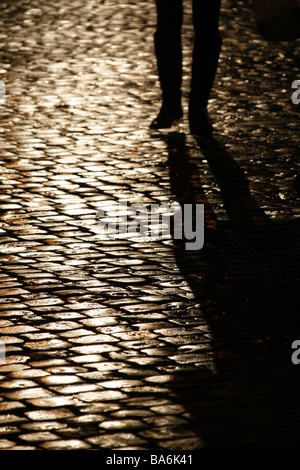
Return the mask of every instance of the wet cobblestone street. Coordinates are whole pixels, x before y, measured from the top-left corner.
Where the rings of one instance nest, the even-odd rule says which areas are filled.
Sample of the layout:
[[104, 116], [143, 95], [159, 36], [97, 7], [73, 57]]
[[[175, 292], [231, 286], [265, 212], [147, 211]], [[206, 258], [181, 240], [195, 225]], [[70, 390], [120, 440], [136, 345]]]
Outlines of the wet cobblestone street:
[[[210, 139], [192, 137], [186, 120], [189, 77], [187, 72], [183, 84], [185, 116], [170, 132], [152, 132], [148, 126], [161, 105], [153, 42], [156, 18], [154, 1], [68, 0], [18, 0], [0, 3], [0, 79], [6, 84], [6, 102], [0, 106], [0, 345], [5, 346], [5, 357], [0, 357], [0, 450], [146, 449], [299, 449], [300, 406], [300, 366], [291, 361], [293, 341], [300, 340], [299, 301], [299, 230], [300, 226], [299, 127], [300, 106], [292, 103], [292, 82], [300, 80], [299, 61], [300, 40], [278, 43], [266, 40], [255, 29], [252, 1], [223, 0], [220, 23], [223, 45], [219, 67], [209, 108], [215, 131]], [[132, 204], [204, 203], [205, 207], [205, 242], [202, 250], [188, 251], [175, 240], [148, 240], [119, 237], [102, 240], [99, 231], [99, 210], [109, 211], [122, 195]], [[185, 2], [184, 45], [184, 70], [189, 71], [192, 36], [190, 2]]]

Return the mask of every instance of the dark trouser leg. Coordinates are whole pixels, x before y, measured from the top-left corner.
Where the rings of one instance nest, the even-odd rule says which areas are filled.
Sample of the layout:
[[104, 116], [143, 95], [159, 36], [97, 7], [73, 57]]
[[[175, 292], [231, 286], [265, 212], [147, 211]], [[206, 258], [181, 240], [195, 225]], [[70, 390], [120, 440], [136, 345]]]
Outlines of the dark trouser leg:
[[182, 66], [182, 57], [181, 34], [183, 11], [182, 0], [156, 0], [157, 16], [157, 28], [154, 36], [154, 40], [159, 79], [162, 92], [163, 102], [167, 105], [173, 105], [180, 106], [181, 98]]
[[219, 13], [221, 0], [193, 0], [193, 18], [195, 35], [194, 42], [192, 72], [190, 102], [190, 112], [197, 113], [198, 110], [205, 110], [207, 106], [216, 73], [222, 42], [219, 32]]

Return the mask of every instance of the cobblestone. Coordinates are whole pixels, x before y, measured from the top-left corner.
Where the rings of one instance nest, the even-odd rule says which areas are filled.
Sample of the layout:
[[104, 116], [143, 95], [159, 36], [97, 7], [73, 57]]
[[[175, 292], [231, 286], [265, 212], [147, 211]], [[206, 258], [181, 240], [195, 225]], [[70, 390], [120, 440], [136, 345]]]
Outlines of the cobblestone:
[[[0, 27], [1, 55], [0, 78], [6, 85], [6, 102], [0, 106], [0, 266], [0, 341], [5, 344], [5, 361], [0, 357], [0, 448], [4, 450], [167, 449], [173, 450], [216, 449], [298, 449], [299, 434], [299, 370], [291, 361], [291, 343], [299, 337], [299, 106], [291, 104], [292, 82], [299, 78], [299, 41], [272, 42], [262, 38], [255, 28], [252, 1], [223, 0], [221, 16], [223, 47], [210, 107], [215, 129], [212, 139], [197, 139], [190, 135], [185, 118], [168, 133], [151, 133], [148, 127], [160, 104], [153, 44], [155, 24], [155, 2], [110, 1], [20, 0], [0, 4]], [[97, 209], [109, 210], [122, 194], [131, 204], [205, 203], [205, 247], [199, 252], [188, 252], [174, 240], [101, 239]], [[190, 4], [185, 0], [184, 47], [184, 69], [189, 69], [192, 32]], [[189, 74], [183, 84], [186, 111]]]

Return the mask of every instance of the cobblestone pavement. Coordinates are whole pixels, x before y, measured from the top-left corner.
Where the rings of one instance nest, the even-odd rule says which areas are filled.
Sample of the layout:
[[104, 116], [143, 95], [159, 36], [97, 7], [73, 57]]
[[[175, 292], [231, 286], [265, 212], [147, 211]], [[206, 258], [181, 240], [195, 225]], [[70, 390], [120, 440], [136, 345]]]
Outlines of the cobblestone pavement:
[[[0, 358], [0, 449], [56, 450], [63, 449], [171, 449], [299, 448], [299, 367], [291, 361], [292, 341], [299, 339], [299, 175], [299, 107], [291, 102], [292, 82], [299, 78], [299, 41], [271, 42], [262, 38], [255, 28], [251, 1], [223, 0], [221, 20], [223, 49], [210, 108], [216, 131], [209, 141], [190, 136], [185, 119], [168, 133], [151, 133], [148, 126], [160, 105], [153, 44], [155, 16], [154, 1], [17, 0], [0, 4], [1, 44], [0, 79], [6, 84], [6, 102], [0, 106], [1, 154], [1, 243], [0, 334], [6, 357]], [[98, 209], [108, 210], [121, 194], [132, 203], [200, 202], [206, 204], [205, 245], [199, 252], [189, 251], [171, 240], [100, 239]], [[184, 29], [184, 64], [188, 73], [192, 33], [189, 5], [187, 5]], [[187, 99], [189, 74], [184, 79], [184, 95]]]

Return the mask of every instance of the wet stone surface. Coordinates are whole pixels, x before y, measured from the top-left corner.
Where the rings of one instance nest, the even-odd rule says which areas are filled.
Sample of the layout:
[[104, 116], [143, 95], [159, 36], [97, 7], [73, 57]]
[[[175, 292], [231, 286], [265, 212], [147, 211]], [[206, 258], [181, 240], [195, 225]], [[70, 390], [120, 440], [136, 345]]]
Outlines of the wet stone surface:
[[[36, 450], [117, 449], [297, 448], [299, 429], [299, 371], [291, 360], [291, 343], [299, 337], [298, 296], [299, 274], [299, 106], [291, 104], [292, 82], [299, 78], [299, 41], [273, 43], [262, 38], [255, 28], [251, 1], [223, 0], [221, 19], [223, 48], [210, 107], [216, 131], [207, 142], [190, 135], [185, 118], [169, 133], [151, 133], [148, 126], [159, 107], [160, 93], [157, 80], [153, 43], [155, 24], [154, 2], [19, 0], [0, 4], [1, 78], [6, 84], [6, 103], [0, 106], [1, 187], [0, 192], [0, 338], [7, 356], [0, 358], [0, 448]], [[109, 210], [122, 194], [133, 204], [160, 204], [174, 201], [204, 203], [206, 208], [205, 246], [200, 252], [188, 252], [171, 240], [100, 239], [98, 209]], [[184, 31], [184, 68], [189, 69], [192, 38], [190, 7], [187, 1]], [[186, 75], [183, 86], [186, 111], [189, 79]]]

